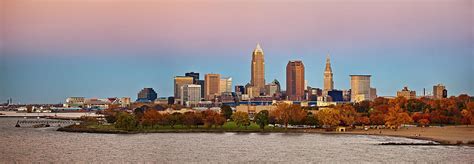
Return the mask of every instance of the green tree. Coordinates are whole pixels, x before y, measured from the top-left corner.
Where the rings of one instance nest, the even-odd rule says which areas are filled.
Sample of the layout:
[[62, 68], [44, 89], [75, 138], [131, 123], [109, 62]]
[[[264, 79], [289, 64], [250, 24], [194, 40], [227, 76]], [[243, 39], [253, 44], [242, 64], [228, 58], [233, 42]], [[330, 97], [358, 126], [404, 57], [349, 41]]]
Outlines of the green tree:
[[233, 113], [232, 108], [228, 105], [222, 105], [221, 108], [221, 113], [225, 118], [226, 119], [230, 119]]
[[269, 114], [268, 110], [263, 110], [259, 112], [258, 112], [256, 116], [255, 117], [255, 121], [259, 126], [262, 130], [263, 130], [265, 126], [269, 123]]
[[249, 113], [239, 111], [237, 112], [232, 115], [232, 119], [240, 129], [241, 126], [245, 126], [246, 129], [249, 124], [250, 126], [250, 120], [248, 114]]
[[117, 120], [115, 124], [115, 127], [119, 129], [128, 130], [126, 131], [134, 130], [136, 127], [138, 122], [134, 115], [130, 114], [126, 112], [121, 112], [117, 113]]

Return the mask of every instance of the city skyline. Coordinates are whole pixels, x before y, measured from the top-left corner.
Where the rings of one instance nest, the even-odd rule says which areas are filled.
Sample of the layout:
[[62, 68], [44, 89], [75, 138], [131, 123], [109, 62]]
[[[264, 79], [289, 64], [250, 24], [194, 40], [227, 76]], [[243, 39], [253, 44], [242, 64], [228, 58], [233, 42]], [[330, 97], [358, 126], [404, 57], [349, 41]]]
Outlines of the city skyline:
[[[173, 77], [192, 71], [202, 74], [217, 73], [232, 77], [234, 85], [244, 85], [250, 81], [250, 55], [257, 42], [265, 49], [265, 80], [270, 81], [277, 79], [285, 86], [285, 66], [288, 60], [299, 59], [305, 63], [305, 77], [309, 82], [309, 86], [323, 88], [323, 76], [327, 51], [331, 54], [331, 64], [335, 89], [350, 89], [350, 74], [372, 74], [371, 85], [376, 88], [379, 96], [392, 96], [405, 85], [421, 94], [424, 87], [428, 91], [438, 83], [445, 84], [449, 95], [458, 95], [462, 93], [474, 94], [472, 71], [474, 72], [472, 49], [473, 45], [469, 1], [405, 2], [390, 1], [383, 3], [372, 2], [359, 9], [354, 9], [350, 12], [343, 12], [339, 9], [361, 4], [353, 3], [340, 4], [322, 1], [293, 3], [292, 9], [284, 9], [286, 2], [268, 4], [263, 1], [254, 3], [236, 1], [235, 8], [225, 4], [209, 1], [208, 5], [180, 2], [148, 2], [141, 2], [136, 5], [144, 8], [142, 12], [136, 7], [125, 7], [128, 1], [119, 3], [105, 2], [94, 2], [91, 14], [105, 10], [111, 14], [98, 14], [97, 18], [87, 21], [83, 11], [90, 3], [58, 1], [54, 4], [12, 1], [0, 3], [3, 9], [1, 36], [3, 44], [0, 59], [1, 88], [0, 101], [5, 101], [11, 97], [15, 102], [30, 103], [58, 103], [71, 96], [99, 97], [135, 97], [137, 92], [144, 87], [154, 88], [160, 98], [173, 95]], [[197, 22], [191, 17], [180, 15], [170, 9], [161, 11], [160, 17], [149, 13], [158, 6], [175, 7], [181, 3], [185, 10], [207, 19]], [[279, 26], [279, 21], [265, 16], [275, 14], [278, 10], [287, 14], [280, 18], [298, 26]], [[224, 18], [239, 13], [238, 8], [255, 8], [259, 11], [249, 10], [232, 22]], [[119, 6], [128, 9], [130, 14], [124, 14], [113, 8]], [[129, 23], [115, 19], [105, 22], [96, 22], [110, 18], [116, 18], [115, 13]], [[177, 17], [184, 20], [168, 26], [163, 25]], [[212, 9], [220, 8], [221, 17], [203, 8]], [[65, 5], [63, 9], [51, 10], [56, 5]], [[333, 14], [330, 20], [323, 18], [325, 14]], [[185, 27], [192, 27], [197, 33], [191, 33]], [[47, 18], [58, 13], [63, 13], [53, 19]], [[115, 30], [104, 30], [112, 27], [120, 27]], [[202, 8], [192, 10], [192, 5]], [[143, 16], [139, 21], [132, 19]], [[201, 27], [213, 27], [208, 30]], [[347, 16], [353, 16], [350, 21]]]

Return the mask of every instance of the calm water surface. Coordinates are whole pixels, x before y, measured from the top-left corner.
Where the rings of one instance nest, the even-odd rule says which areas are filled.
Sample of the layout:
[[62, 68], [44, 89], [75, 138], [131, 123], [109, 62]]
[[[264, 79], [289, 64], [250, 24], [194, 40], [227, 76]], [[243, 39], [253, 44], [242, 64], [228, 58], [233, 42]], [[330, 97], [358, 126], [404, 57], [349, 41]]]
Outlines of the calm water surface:
[[59, 132], [54, 128], [14, 128], [17, 119], [11, 118], [0, 118], [0, 163], [9, 162], [61, 162], [65, 163], [78, 162], [170, 162], [174, 163], [191, 162], [272, 162], [295, 163], [320, 162], [345, 162], [349, 163], [360, 162], [425, 162], [448, 163], [472, 163], [474, 159], [474, 148], [465, 146], [381, 146], [376, 144], [386, 142], [427, 142], [425, 141], [392, 137], [355, 135], [303, 134], [286, 134], [276, 133], [268, 134], [206, 133], [175, 134], [171, 133], [161, 134], [99, 134]]

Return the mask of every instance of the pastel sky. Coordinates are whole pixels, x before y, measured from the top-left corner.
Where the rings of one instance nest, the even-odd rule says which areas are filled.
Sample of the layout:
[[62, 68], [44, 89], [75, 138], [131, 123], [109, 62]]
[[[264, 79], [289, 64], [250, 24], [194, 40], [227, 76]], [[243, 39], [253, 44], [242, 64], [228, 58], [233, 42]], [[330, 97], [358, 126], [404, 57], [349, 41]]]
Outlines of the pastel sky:
[[372, 74], [372, 87], [376, 87], [379, 96], [392, 96], [405, 85], [421, 94], [424, 87], [431, 92], [433, 84], [441, 83], [446, 85], [450, 96], [466, 93], [474, 96], [474, 27], [473, 0], [306, 0], [302, 1], [278, 0], [274, 1], [266, 0], [191, 1], [137, 0], [0, 0], [0, 103], [11, 97], [15, 102], [28, 103], [60, 103], [70, 96], [101, 97], [136, 97], [137, 92], [144, 87], [153, 87], [161, 97], [173, 95], [173, 77], [191, 71], [204, 73], [216, 73], [233, 77], [234, 84], [244, 85], [250, 81], [250, 70], [251, 52], [260, 41], [265, 54], [267, 83], [277, 78], [285, 88], [285, 67], [288, 60], [301, 59], [306, 66], [306, 76], [310, 86], [321, 88], [326, 54], [330, 53], [336, 89], [350, 89], [350, 74]]

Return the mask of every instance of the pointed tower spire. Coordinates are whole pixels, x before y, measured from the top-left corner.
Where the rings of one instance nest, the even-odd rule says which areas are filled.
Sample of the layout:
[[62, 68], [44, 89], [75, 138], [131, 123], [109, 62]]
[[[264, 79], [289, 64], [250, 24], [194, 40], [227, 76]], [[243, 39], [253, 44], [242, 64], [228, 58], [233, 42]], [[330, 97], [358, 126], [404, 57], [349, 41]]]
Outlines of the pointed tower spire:
[[332, 73], [332, 71], [330, 61], [330, 57], [328, 52], [326, 59], [326, 66], [325, 71], [328, 71]]
[[263, 51], [259, 43], [258, 42], [254, 51], [258, 51], [263, 52]]
[[329, 52], [328, 53], [326, 59], [326, 67], [324, 73], [324, 80], [323, 95], [327, 95], [328, 91], [330, 91], [334, 89], [333, 75], [330, 61]]

